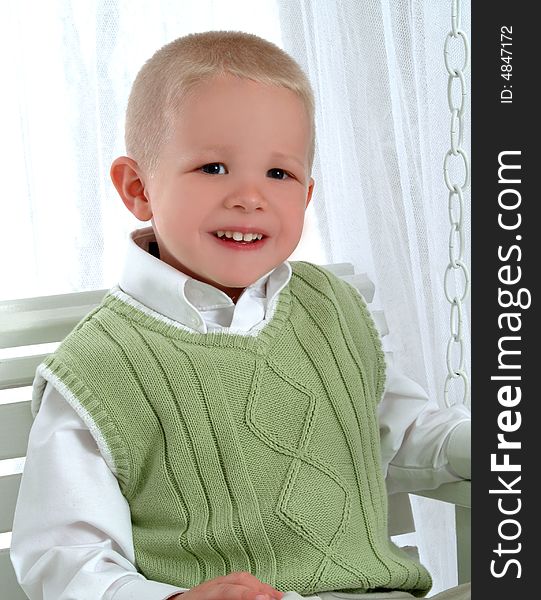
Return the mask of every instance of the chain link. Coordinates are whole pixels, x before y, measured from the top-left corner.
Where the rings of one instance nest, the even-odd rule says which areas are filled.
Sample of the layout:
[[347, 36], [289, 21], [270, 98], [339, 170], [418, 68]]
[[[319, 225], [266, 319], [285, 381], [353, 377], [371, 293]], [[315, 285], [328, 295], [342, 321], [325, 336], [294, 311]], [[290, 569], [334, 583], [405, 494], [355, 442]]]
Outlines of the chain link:
[[[451, 13], [451, 31], [447, 34], [444, 44], [444, 61], [446, 69], [449, 74], [447, 92], [449, 108], [451, 114], [450, 135], [450, 149], [445, 156], [443, 166], [444, 181], [449, 191], [448, 207], [450, 224], [449, 243], [449, 263], [446, 268], [444, 278], [444, 294], [450, 305], [450, 336], [448, 340], [446, 354], [447, 374], [444, 385], [444, 401], [446, 406], [450, 406], [449, 394], [452, 381], [454, 386], [461, 385], [462, 404], [470, 404], [470, 391], [469, 378], [464, 366], [464, 344], [462, 320], [463, 316], [462, 305], [470, 292], [470, 273], [464, 261], [465, 238], [463, 226], [464, 192], [470, 182], [470, 169], [469, 158], [462, 147], [464, 126], [464, 117], [467, 93], [464, 73], [468, 70], [470, 59], [470, 50], [466, 33], [460, 29], [461, 8], [459, 0], [452, 0]], [[455, 68], [450, 65], [450, 44], [457, 40], [462, 40], [463, 62], [461, 68]], [[461, 185], [452, 181], [449, 171], [449, 164], [452, 158], [458, 158], [463, 165], [464, 177]], [[455, 105], [455, 97], [460, 100], [459, 106]]]

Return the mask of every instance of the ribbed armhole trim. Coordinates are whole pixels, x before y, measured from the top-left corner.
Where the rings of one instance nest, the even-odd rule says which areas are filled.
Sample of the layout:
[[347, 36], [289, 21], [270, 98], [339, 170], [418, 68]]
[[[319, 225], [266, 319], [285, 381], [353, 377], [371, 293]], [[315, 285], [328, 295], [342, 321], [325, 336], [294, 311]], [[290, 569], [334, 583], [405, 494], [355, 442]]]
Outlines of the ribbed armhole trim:
[[[130, 466], [130, 461], [122, 438], [104, 410], [100, 408], [99, 404], [94, 398], [90, 390], [83, 384], [65, 367], [53, 358], [49, 356], [48, 360], [37, 367], [35, 386], [42, 394], [45, 386], [40, 383], [39, 378], [48, 381], [56, 388], [87, 426], [99, 449], [106, 463], [116, 477], [125, 483], [129, 482]], [[41, 396], [35, 395], [32, 400], [33, 410], [38, 411]]]
[[333, 274], [323, 267], [304, 261], [296, 261], [291, 263], [293, 270], [293, 274], [310, 284], [310, 280], [305, 278], [309, 275], [310, 270], [314, 270], [324, 275], [332, 289], [336, 292], [337, 286], [341, 286], [350, 293], [365, 318], [366, 324], [371, 336], [376, 352], [378, 367], [378, 380], [376, 393], [377, 403], [381, 401], [386, 380], [386, 367], [385, 356], [380, 335], [369, 309], [364, 298], [356, 288], [344, 280]]
[[378, 365], [378, 388], [376, 394], [378, 403], [381, 401], [386, 382], [386, 366], [385, 355], [380, 335], [374, 320], [365, 300], [358, 290], [345, 281], [344, 283], [352, 293], [354, 300], [361, 309], [365, 317], [368, 329], [369, 329], [376, 350]]

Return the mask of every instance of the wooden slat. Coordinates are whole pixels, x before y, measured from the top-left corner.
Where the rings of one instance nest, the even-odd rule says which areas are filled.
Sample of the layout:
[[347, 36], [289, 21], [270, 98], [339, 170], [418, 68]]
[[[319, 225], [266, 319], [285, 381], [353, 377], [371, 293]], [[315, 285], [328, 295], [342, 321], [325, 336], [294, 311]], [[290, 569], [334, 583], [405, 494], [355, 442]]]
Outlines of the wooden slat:
[[338, 276], [351, 275], [354, 273], [354, 266], [350, 263], [336, 263], [332, 264], [324, 264], [320, 266], [328, 270], [334, 274]]
[[396, 493], [388, 496], [388, 532], [390, 536], [395, 536], [415, 532], [415, 525], [408, 493]]
[[0, 505], [0, 533], [8, 532], [12, 530], [13, 518], [20, 484], [21, 474], [14, 474], [0, 477], [0, 498], [2, 499]]
[[32, 418], [29, 401], [23, 401], [10, 404], [0, 405], [0, 460], [22, 457], [26, 455], [28, 434], [32, 425]]
[[471, 581], [471, 508], [456, 505], [455, 510], [455, 524], [456, 534], [458, 582], [460, 584]]
[[446, 502], [459, 506], [467, 507], [471, 507], [471, 481], [466, 480], [443, 484], [435, 490], [425, 490], [412, 492], [413, 494]]
[[40, 354], [32, 356], [10, 358], [6, 359], [0, 359], [0, 389], [28, 386], [32, 384], [37, 366], [47, 357], [47, 354]]
[[93, 291], [15, 300], [0, 302], [0, 347], [5, 348], [27, 345], [60, 341], [89, 312], [99, 303], [105, 294], [106, 290]]
[[371, 311], [371, 314], [374, 320], [376, 327], [379, 332], [380, 336], [383, 337], [387, 335], [389, 331], [386, 319], [383, 311], [379, 310], [380, 311]]
[[[82, 318], [83, 318], [101, 301], [107, 290], [92, 291], [22, 299], [0, 302], [0, 348], [7, 348], [35, 344], [55, 342], [62, 340]], [[365, 274], [354, 274], [354, 268], [351, 262], [321, 265], [336, 275], [343, 278], [359, 289], [367, 302], [371, 302], [374, 292], [374, 285]]]
[[341, 276], [341, 278], [348, 282], [358, 290], [361, 294], [367, 303], [372, 302], [375, 291], [375, 286], [369, 278], [364, 272], [360, 274], [354, 274]]
[[466, 480], [444, 484], [434, 490], [420, 491], [412, 492], [417, 495], [450, 503], [455, 505], [455, 527], [457, 558], [458, 584], [460, 584], [471, 581], [471, 481]]
[[22, 590], [18, 584], [9, 555], [9, 549], [0, 549], [0, 597], [6, 600], [28, 600], [27, 596]]

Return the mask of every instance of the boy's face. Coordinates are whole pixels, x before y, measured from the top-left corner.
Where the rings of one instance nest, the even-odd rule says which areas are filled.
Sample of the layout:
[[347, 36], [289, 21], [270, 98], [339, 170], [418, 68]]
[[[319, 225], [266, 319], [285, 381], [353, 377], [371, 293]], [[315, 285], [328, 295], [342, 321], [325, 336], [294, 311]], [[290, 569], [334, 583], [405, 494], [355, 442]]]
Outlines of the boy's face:
[[[143, 183], [162, 260], [185, 273], [231, 294], [233, 288], [245, 288], [288, 258], [298, 244], [302, 231], [305, 210], [311, 198], [314, 182], [308, 172], [310, 126], [304, 105], [297, 95], [289, 90], [227, 75], [201, 84], [192, 96], [183, 103], [170, 140], [162, 148], [154, 175]], [[240, 242], [217, 237], [218, 231], [263, 233], [262, 241]]]

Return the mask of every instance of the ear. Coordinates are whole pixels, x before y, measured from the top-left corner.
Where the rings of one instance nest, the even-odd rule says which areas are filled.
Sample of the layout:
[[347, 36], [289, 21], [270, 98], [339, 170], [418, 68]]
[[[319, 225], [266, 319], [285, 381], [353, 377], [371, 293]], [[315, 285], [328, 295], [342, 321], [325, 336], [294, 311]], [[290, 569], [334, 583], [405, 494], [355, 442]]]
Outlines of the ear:
[[311, 200], [313, 192], [315, 182], [313, 178], [311, 176], [308, 188], [306, 201], [305, 208], [305, 210], [308, 206]]
[[146, 196], [144, 183], [141, 170], [138, 164], [132, 159], [122, 155], [114, 160], [111, 167], [110, 175], [114, 185], [123, 202], [130, 212], [138, 219], [142, 221], [149, 221], [152, 217], [152, 210], [149, 200]]

